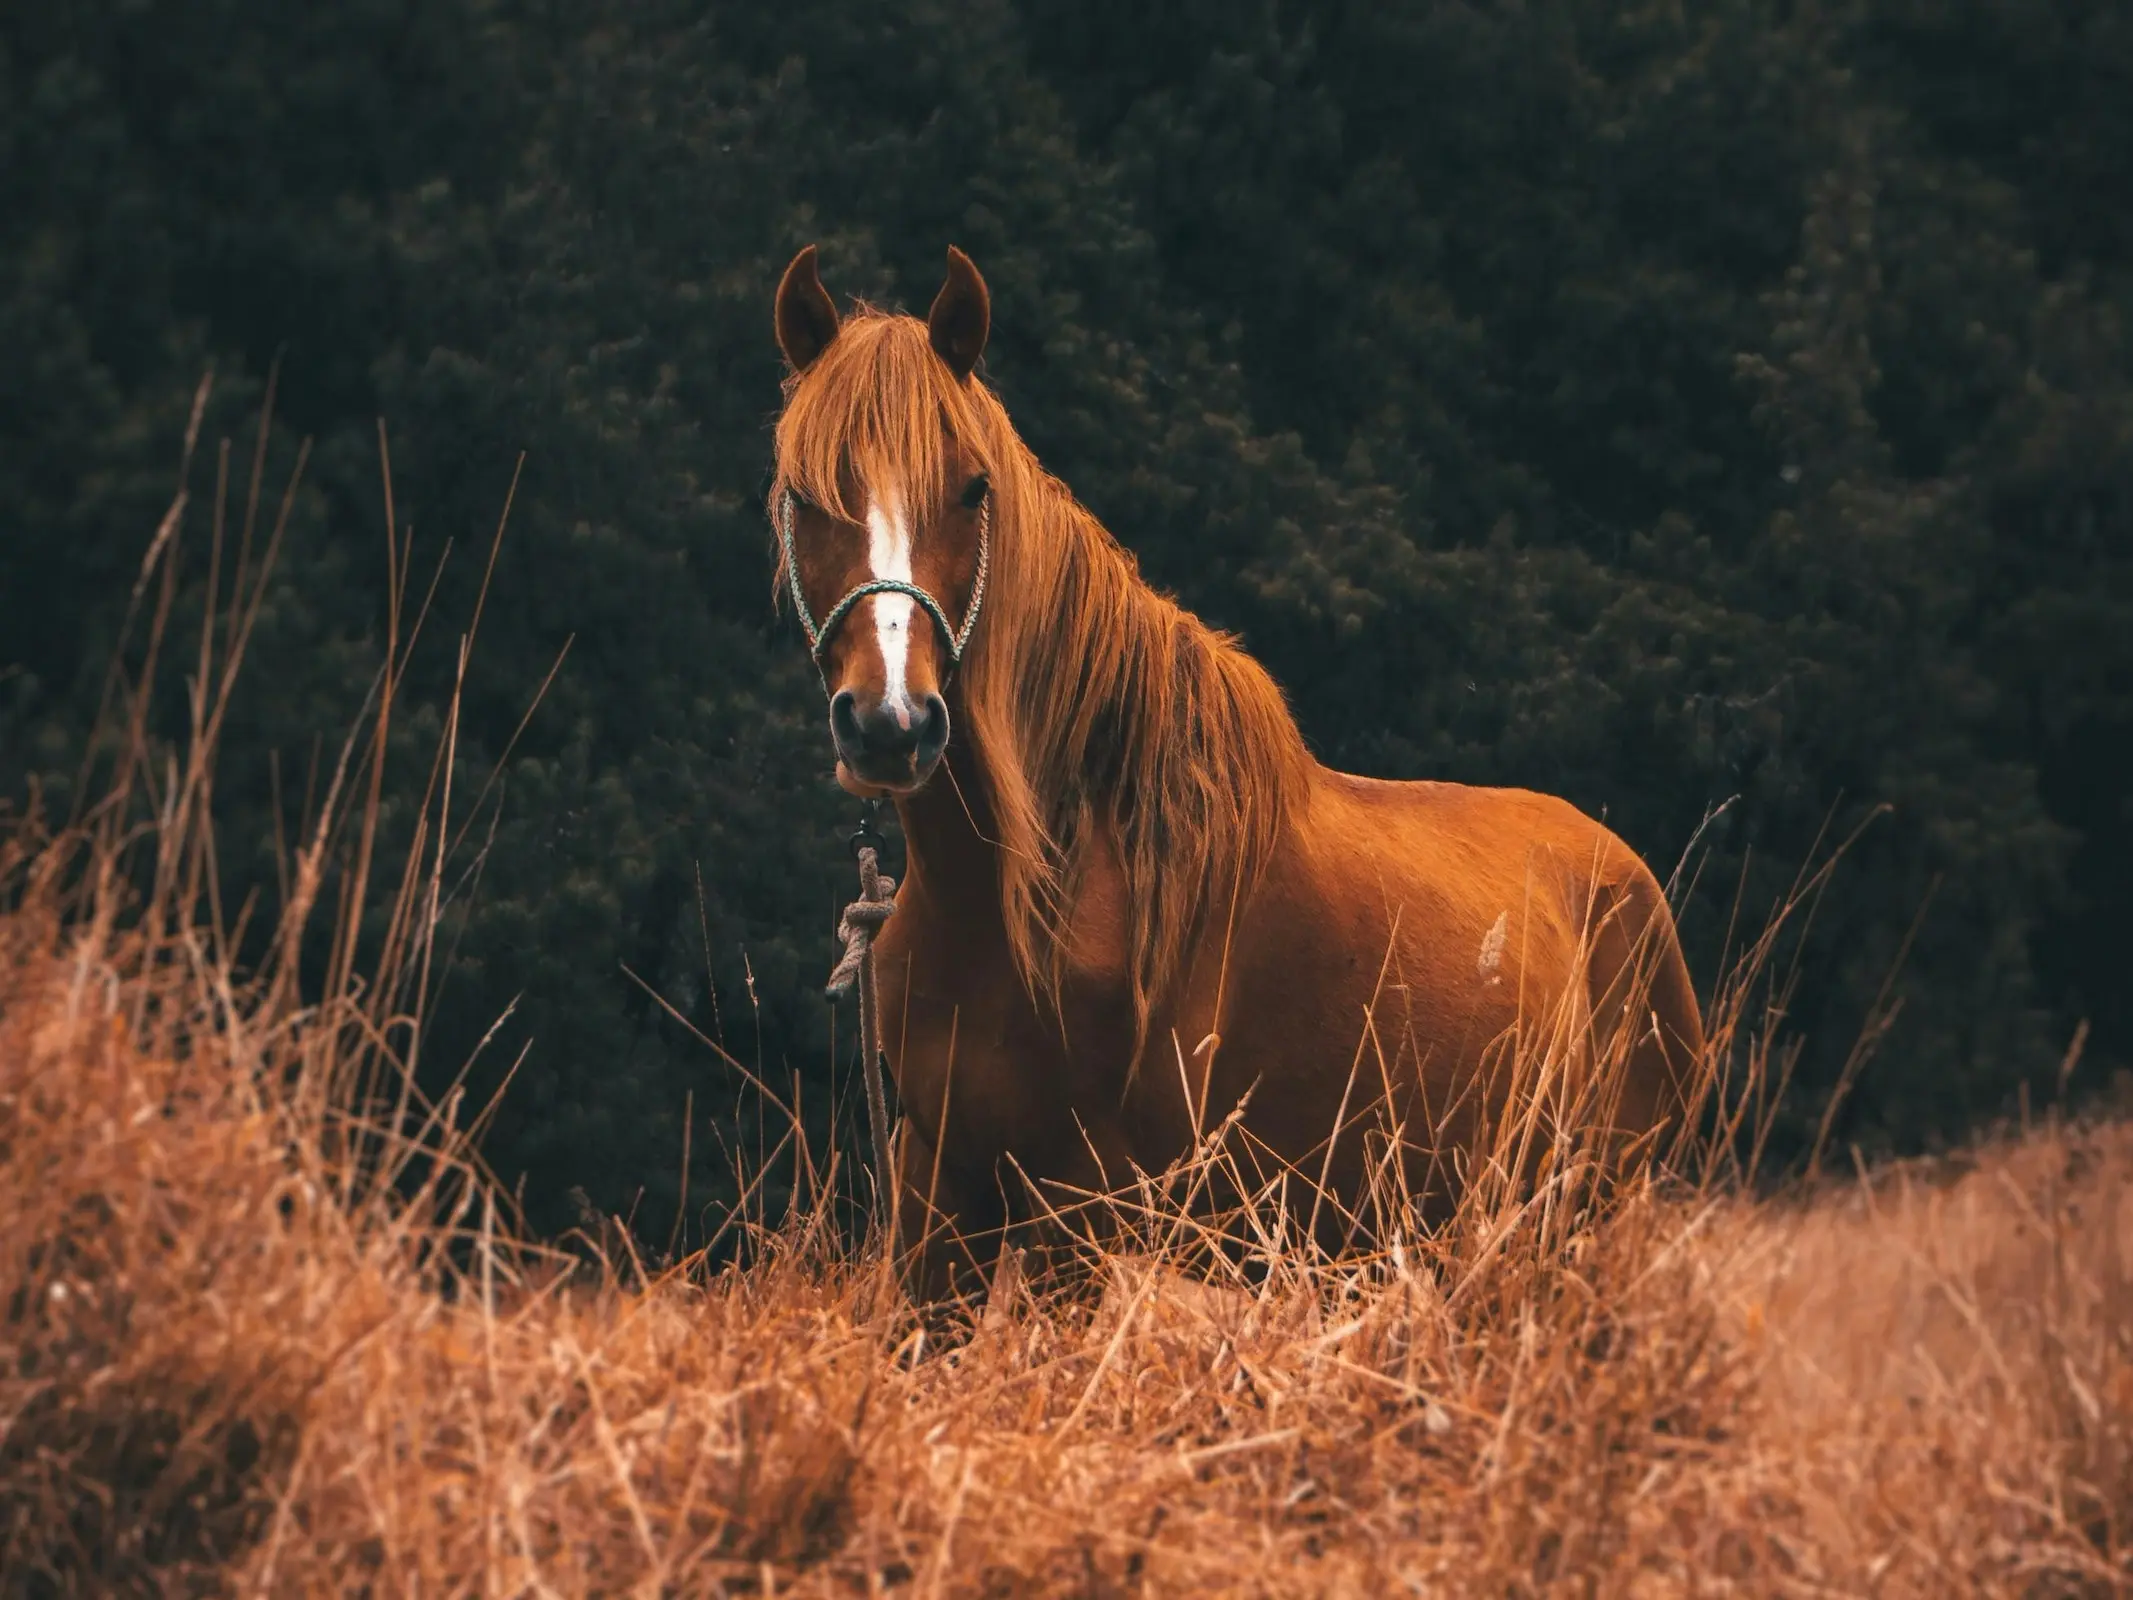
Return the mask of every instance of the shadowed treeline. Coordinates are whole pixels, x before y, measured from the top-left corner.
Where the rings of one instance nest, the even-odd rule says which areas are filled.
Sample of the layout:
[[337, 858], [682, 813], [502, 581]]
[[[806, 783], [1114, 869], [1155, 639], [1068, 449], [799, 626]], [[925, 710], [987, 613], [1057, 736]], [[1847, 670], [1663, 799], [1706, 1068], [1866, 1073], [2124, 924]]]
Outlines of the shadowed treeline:
[[[1771, 1136], [1774, 1161], [1811, 1144], [1864, 1019], [1896, 1011], [1830, 1136], [1873, 1149], [1955, 1135], [2052, 1086], [2076, 1024], [2094, 1023], [2071, 1086], [2094, 1086], [2130, 1049], [2118, 925], [2133, 877], [2124, 810], [2133, 737], [2133, 234], [2133, 36], [2122, 7], [2065, 0], [1759, 5], [1006, 5], [397, 4], [140, 7], [99, 0], [0, 19], [0, 795], [63, 817], [102, 790], [76, 786], [117, 636], [137, 591], [201, 371], [216, 370], [173, 564], [169, 659], [198, 660], [217, 477], [231, 485], [220, 592], [256, 564], [303, 439], [311, 449], [220, 732], [215, 866], [230, 922], [277, 878], [396, 639], [396, 718], [381, 740], [377, 850], [405, 850], [435, 741], [456, 734], [464, 805], [420, 1069], [439, 1096], [465, 1064], [471, 1106], [517, 1070], [485, 1149], [541, 1229], [567, 1224], [573, 1185], [653, 1238], [700, 1237], [733, 1153], [781, 1136], [692, 1027], [819, 1109], [836, 1047], [817, 990], [849, 872], [817, 691], [800, 642], [772, 612], [762, 487], [779, 378], [768, 296], [796, 246], [819, 238], [831, 281], [889, 304], [925, 295], [949, 241], [973, 252], [996, 295], [989, 370], [1039, 453], [1188, 605], [1246, 635], [1328, 762], [1377, 774], [1530, 784], [1600, 812], [1665, 875], [1716, 805], [1683, 928], [1706, 991], [1725, 967], [1732, 907], [1755, 929], [1828, 843], [1883, 805], [1821, 897], [1791, 1007], [1807, 1049]], [[397, 937], [377, 896], [347, 920], [370, 953]], [[143, 714], [165, 736], [189, 715], [175, 677]], [[481, 648], [463, 674], [459, 638], [486, 583]], [[510, 533], [490, 569], [493, 527], [524, 452]], [[383, 517], [378, 417], [389, 419], [394, 518]]]

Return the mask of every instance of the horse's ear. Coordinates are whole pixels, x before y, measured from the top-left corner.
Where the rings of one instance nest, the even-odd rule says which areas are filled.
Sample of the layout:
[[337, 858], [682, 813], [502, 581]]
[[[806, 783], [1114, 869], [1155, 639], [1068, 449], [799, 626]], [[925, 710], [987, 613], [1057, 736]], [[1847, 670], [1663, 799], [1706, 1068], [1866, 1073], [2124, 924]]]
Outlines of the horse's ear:
[[836, 337], [841, 323], [835, 306], [818, 274], [816, 245], [809, 244], [794, 257], [782, 276], [775, 299], [775, 326], [779, 347], [796, 372], [804, 371]]
[[971, 373], [983, 352], [989, 332], [989, 294], [981, 275], [965, 253], [950, 245], [946, 279], [930, 309], [928, 321], [931, 346], [960, 381]]

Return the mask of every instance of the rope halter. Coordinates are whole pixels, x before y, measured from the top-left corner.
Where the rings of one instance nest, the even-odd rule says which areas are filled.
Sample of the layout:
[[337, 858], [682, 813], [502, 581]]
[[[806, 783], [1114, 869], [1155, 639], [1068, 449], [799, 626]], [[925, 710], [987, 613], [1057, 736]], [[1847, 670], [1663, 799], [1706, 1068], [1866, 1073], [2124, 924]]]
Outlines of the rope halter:
[[979, 526], [976, 562], [969, 600], [960, 627], [951, 624], [943, 606], [931, 593], [914, 583], [896, 579], [873, 579], [849, 589], [817, 624], [803, 592], [795, 543], [795, 496], [787, 489], [778, 507], [781, 550], [793, 606], [810, 646], [811, 657], [828, 691], [823, 659], [833, 634], [862, 599], [881, 594], [897, 594], [915, 601], [936, 623], [948, 655], [950, 673], [958, 668], [984, 602], [989, 564], [992, 497], [989, 485], [979, 504]]

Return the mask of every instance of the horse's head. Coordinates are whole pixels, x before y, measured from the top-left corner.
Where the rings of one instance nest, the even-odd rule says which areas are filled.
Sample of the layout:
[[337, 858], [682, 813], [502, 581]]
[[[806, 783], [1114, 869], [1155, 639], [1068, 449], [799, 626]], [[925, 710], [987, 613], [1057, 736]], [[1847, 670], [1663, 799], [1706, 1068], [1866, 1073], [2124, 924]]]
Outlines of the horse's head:
[[991, 494], [984, 461], [952, 425], [989, 331], [989, 299], [983, 280], [962, 252], [950, 249], [948, 274], [925, 323], [870, 312], [843, 323], [819, 277], [811, 245], [789, 264], [775, 296], [775, 333], [793, 372], [778, 432], [778, 473], [773, 505], [782, 575], [824, 683], [840, 782], [856, 793], [909, 792], [930, 778], [946, 749], [951, 724], [946, 692], [981, 612], [990, 553]]

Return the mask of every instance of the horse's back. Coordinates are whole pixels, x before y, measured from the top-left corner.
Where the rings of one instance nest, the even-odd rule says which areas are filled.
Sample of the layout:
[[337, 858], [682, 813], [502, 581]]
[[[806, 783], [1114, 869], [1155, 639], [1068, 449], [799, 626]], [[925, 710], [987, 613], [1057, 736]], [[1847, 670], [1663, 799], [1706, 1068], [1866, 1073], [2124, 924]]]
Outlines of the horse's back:
[[1651, 877], [1641, 860], [1612, 831], [1560, 798], [1522, 789], [1477, 787], [1445, 782], [1372, 780], [1326, 770], [1319, 778], [1299, 836], [1327, 902], [1380, 906], [1397, 914], [1406, 943], [1443, 949], [1470, 939], [1476, 975], [1507, 960], [1524, 964], [1566, 958], [1588, 928], [1595, 896]]

